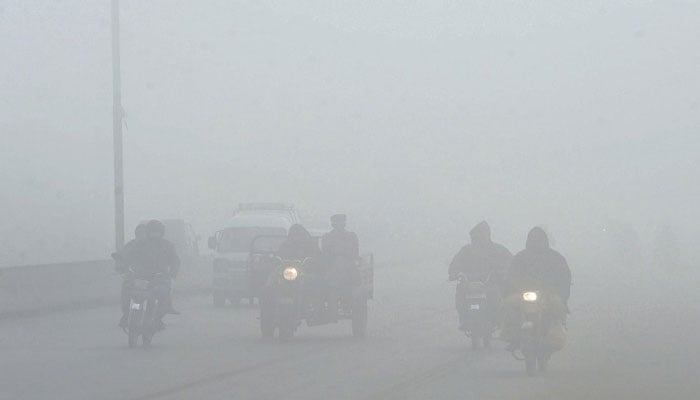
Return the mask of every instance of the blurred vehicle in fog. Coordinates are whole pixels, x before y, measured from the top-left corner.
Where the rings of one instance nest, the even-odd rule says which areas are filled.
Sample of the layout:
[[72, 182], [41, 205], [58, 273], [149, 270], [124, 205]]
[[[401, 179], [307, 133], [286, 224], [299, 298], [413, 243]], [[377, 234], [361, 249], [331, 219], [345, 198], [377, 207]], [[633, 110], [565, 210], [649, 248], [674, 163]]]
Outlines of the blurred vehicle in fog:
[[[260, 305], [260, 326], [263, 339], [271, 340], [277, 330], [281, 341], [291, 340], [298, 328], [304, 321], [308, 327], [336, 323], [344, 319], [351, 321], [351, 332], [354, 337], [361, 338], [366, 335], [368, 311], [367, 301], [373, 298], [374, 286], [374, 275], [373, 256], [370, 254], [353, 260], [353, 265], [346, 292], [342, 291], [335, 296], [330, 295], [333, 282], [328, 275], [333, 273], [334, 265], [333, 260], [320, 255], [316, 258], [292, 259], [284, 259], [276, 255], [287, 237], [279, 235], [265, 235], [256, 238], [251, 247], [251, 262], [255, 265], [254, 269], [266, 274], [261, 290]], [[318, 242], [321, 237], [315, 236], [313, 240]]]
[[258, 295], [259, 284], [253, 273], [249, 260], [251, 245], [255, 238], [262, 235], [286, 235], [290, 227], [299, 221], [298, 215], [293, 206], [289, 205], [270, 203], [244, 203], [239, 205], [232, 219], [227, 222], [224, 228], [215, 233], [208, 241], [208, 247], [214, 251], [213, 270], [213, 302], [216, 307], [224, 306], [228, 300], [234, 305], [238, 305], [243, 298], [247, 298], [251, 304]]

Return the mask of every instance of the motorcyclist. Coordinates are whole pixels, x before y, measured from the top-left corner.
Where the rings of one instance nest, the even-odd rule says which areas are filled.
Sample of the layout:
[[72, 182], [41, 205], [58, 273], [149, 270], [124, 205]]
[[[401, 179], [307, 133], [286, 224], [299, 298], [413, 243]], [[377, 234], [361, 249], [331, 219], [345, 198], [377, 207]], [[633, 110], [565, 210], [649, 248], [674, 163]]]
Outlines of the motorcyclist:
[[357, 264], [359, 259], [359, 243], [356, 233], [345, 230], [347, 218], [345, 214], [337, 214], [330, 217], [331, 225], [333, 229], [322, 237], [322, 244], [321, 248], [323, 261], [327, 269], [327, 282], [329, 287], [328, 306], [328, 312], [331, 318], [337, 318], [338, 308], [338, 300], [349, 291], [359, 278], [359, 272], [357, 268]]
[[290, 227], [287, 238], [282, 244], [276, 254], [278, 256], [283, 259], [303, 260], [306, 258], [312, 258], [316, 257], [320, 254], [320, 250], [317, 244], [306, 229], [301, 224], [296, 224]]
[[541, 227], [536, 227], [529, 231], [526, 243], [526, 248], [514, 257], [508, 272], [507, 280], [510, 287], [510, 296], [506, 299], [504, 309], [505, 313], [504, 338], [510, 342], [508, 350], [513, 351], [519, 347], [517, 331], [519, 322], [519, 313], [518, 304], [522, 291], [531, 289], [533, 284], [549, 293], [545, 310], [553, 316], [563, 320], [568, 312], [568, 301], [570, 296], [571, 272], [565, 258], [558, 252], [550, 248], [549, 241], [546, 233]]
[[157, 274], [162, 274], [162, 279], [159, 283], [162, 288], [160, 302], [161, 306], [157, 314], [156, 319], [160, 328], [164, 328], [162, 317], [172, 310], [172, 301], [170, 293], [171, 285], [171, 279], [176, 277], [180, 265], [180, 261], [175, 251], [174, 245], [164, 238], [165, 227], [160, 221], [152, 220], [145, 225], [146, 237], [137, 241], [130, 247], [124, 249], [121, 254], [125, 264], [132, 268], [135, 278], [154, 279]]
[[[501, 285], [513, 255], [506, 247], [491, 240], [491, 233], [490, 226], [485, 220], [474, 226], [470, 233], [471, 242], [463, 247], [455, 256], [449, 266], [448, 274], [451, 281], [457, 280], [460, 273], [465, 275], [468, 281], [477, 281], [488, 283], [487, 294], [487, 313], [493, 322], [497, 322], [497, 314], [500, 297]], [[460, 285], [456, 289], [455, 303], [458, 313], [465, 305], [465, 288]], [[462, 315], [460, 311], [460, 329], [464, 329], [464, 321], [461, 319]]]
[[309, 259], [305, 264], [304, 268], [306, 279], [304, 279], [305, 292], [305, 298], [309, 307], [318, 304], [322, 304], [325, 300], [326, 291], [325, 289], [325, 276], [324, 272], [318, 268], [318, 257], [321, 253], [317, 241], [313, 239], [309, 232], [301, 224], [296, 224], [290, 227], [287, 238], [282, 244], [276, 253], [277, 256], [285, 260], [304, 260]]
[[[142, 223], [135, 228], [134, 235], [134, 239], [125, 244], [122, 250], [114, 255], [117, 260], [115, 268], [116, 271], [121, 274], [125, 274], [128, 270], [129, 266], [125, 263], [124, 254], [131, 252], [138, 241], [143, 240], [146, 236], [146, 225]], [[126, 328], [130, 302], [130, 282], [125, 279], [122, 284], [121, 293], [121, 298], [122, 318], [121, 316], [118, 326]]]

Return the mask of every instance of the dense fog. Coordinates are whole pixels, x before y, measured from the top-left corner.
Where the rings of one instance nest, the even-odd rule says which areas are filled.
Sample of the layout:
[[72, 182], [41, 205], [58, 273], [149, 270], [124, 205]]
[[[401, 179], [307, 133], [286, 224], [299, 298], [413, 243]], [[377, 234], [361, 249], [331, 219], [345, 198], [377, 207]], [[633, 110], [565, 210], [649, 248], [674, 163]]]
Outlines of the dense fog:
[[[416, 247], [433, 254], [460, 246], [470, 226], [483, 219], [493, 222], [497, 237], [513, 248], [522, 248], [527, 227], [542, 224], [563, 243], [604, 239], [601, 229], [637, 231], [640, 246], [649, 246], [656, 231], [668, 225], [682, 241], [697, 243], [698, 161], [699, 92], [698, 5], [692, 2], [589, 2], [582, 4], [519, 2], [353, 2], [341, 5], [324, 2], [122, 1], [122, 86], [125, 115], [125, 178], [127, 238], [137, 222], [145, 218], [180, 217], [192, 222], [204, 238], [243, 201], [280, 201], [295, 204], [324, 229], [331, 212], [347, 212], [352, 227], [378, 246], [397, 252]], [[110, 10], [108, 2], [4, 1], [0, 5], [0, 110], [2, 177], [2, 265], [103, 258], [113, 247]]]
[[[386, 1], [120, 0], [126, 240], [133, 238], [137, 223], [152, 219], [182, 219], [194, 226], [201, 252], [177, 243], [183, 266], [174, 269], [175, 247], [159, 238], [131, 242], [171, 256], [168, 265], [137, 290], [135, 265], [124, 260], [139, 252], [115, 252], [111, 0], [0, 0], [0, 344], [5, 362], [0, 367], [0, 399], [420, 399], [484, 398], [583, 399], [686, 399], [698, 396], [696, 340], [700, 327], [697, 263], [700, 258], [700, 1]], [[221, 236], [206, 240], [230, 221], [240, 203], [292, 203], [313, 235], [330, 230], [330, 215], [347, 214], [348, 228], [359, 236], [359, 253], [352, 235], [339, 229], [346, 265], [353, 268], [346, 287], [305, 265], [328, 267], [337, 256], [300, 231], [311, 257], [295, 260], [254, 252], [246, 241], [238, 252], [221, 250]], [[503, 267], [475, 258], [504, 277], [495, 292], [469, 299], [467, 276], [447, 269], [476, 224], [482, 245], [492, 246], [481, 220], [489, 223], [493, 240], [516, 254], [524, 248], [529, 230], [537, 226], [532, 265], [552, 275], [571, 267], [561, 292], [514, 288], [516, 264], [502, 248]], [[514, 302], [524, 307], [561, 305], [560, 315], [547, 322], [546, 310], [508, 327]], [[527, 353], [539, 337], [566, 339], [556, 350]], [[463, 318], [469, 308], [489, 330], [480, 338]], [[299, 290], [292, 298], [272, 291], [287, 284]], [[278, 259], [280, 271], [259, 266]], [[504, 349], [524, 355], [518, 364]], [[245, 289], [223, 293], [242, 281]]]

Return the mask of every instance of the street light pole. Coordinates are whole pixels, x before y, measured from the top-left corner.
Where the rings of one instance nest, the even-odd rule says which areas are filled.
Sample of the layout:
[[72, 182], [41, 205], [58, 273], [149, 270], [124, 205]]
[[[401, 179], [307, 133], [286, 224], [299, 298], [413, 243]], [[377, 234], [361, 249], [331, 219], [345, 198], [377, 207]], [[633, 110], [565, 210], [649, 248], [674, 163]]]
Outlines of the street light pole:
[[113, 134], [114, 166], [114, 184], [115, 206], [115, 240], [116, 250], [122, 250], [124, 243], [124, 198], [123, 175], [123, 156], [122, 125], [123, 113], [121, 101], [120, 56], [119, 0], [111, 0], [112, 43], [112, 61], [113, 83]]

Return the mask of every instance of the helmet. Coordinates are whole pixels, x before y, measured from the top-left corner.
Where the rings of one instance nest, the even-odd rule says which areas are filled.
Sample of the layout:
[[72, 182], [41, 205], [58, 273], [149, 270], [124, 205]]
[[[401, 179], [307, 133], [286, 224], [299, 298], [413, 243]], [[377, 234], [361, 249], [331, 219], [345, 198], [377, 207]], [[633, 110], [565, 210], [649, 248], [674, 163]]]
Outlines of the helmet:
[[134, 237], [137, 239], [140, 239], [146, 236], [147, 232], [146, 225], [142, 223], [136, 226], [134, 233]]
[[163, 236], [165, 233], [165, 227], [163, 223], [157, 220], [150, 220], [146, 225], [146, 231], [148, 235], [154, 235]]

